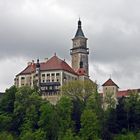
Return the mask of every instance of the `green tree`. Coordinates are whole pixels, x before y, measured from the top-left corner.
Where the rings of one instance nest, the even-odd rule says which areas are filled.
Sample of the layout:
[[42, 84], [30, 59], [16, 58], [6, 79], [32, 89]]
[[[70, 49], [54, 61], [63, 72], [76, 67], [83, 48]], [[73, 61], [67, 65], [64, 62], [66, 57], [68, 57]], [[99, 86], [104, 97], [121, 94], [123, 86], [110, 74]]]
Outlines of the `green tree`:
[[95, 92], [96, 92], [97, 87], [95, 86], [97, 85], [89, 80], [84, 81], [78, 80], [74, 81], [69, 82], [62, 86], [62, 94], [65, 95], [69, 96], [76, 99], [79, 99], [86, 103], [87, 99]]
[[6, 132], [1, 132], [0, 135], [0, 140], [15, 140], [15, 139], [10, 133]]
[[58, 102], [56, 106], [57, 112], [57, 114], [59, 118], [59, 139], [61, 139], [61, 137], [65, 134], [67, 130], [71, 128], [72, 130], [73, 128], [73, 122], [71, 117], [73, 108], [73, 104], [71, 99], [69, 97], [63, 96]]
[[84, 110], [84, 111], [81, 116], [81, 127], [80, 131], [81, 137], [85, 140], [98, 140], [99, 138], [99, 124], [97, 118], [96, 113], [91, 110]]
[[68, 129], [65, 134], [62, 138], [61, 140], [81, 140], [79, 136], [75, 136], [73, 132], [69, 129]]
[[0, 131], [10, 131], [12, 127], [13, 109], [14, 110], [15, 94], [17, 90], [15, 86], [12, 86], [12, 87], [6, 90], [1, 100], [0, 101]]
[[13, 113], [14, 108], [15, 94], [17, 90], [15, 86], [12, 86], [12, 87], [6, 90], [1, 100], [0, 101], [0, 114], [3, 113]]
[[134, 134], [133, 133], [129, 133], [127, 134], [120, 134], [115, 137], [114, 140], [137, 140]]
[[12, 121], [12, 116], [7, 114], [1, 114], [0, 117], [0, 131], [6, 131], [10, 130]]
[[128, 95], [130, 96], [125, 99], [125, 103], [124, 110], [125, 108], [127, 119], [126, 117], [127, 123], [127, 130], [130, 131], [138, 131], [140, 128], [140, 118], [139, 120], [140, 116], [140, 97], [138, 93], [136, 92], [132, 92]]
[[102, 102], [102, 98], [100, 94], [96, 91], [93, 95], [88, 98], [90, 99], [88, 99], [86, 104], [86, 108], [89, 109], [94, 110], [92, 111], [96, 112], [98, 120], [102, 120], [103, 114]]
[[74, 124], [74, 129], [76, 133], [78, 133], [80, 129], [81, 125], [80, 122], [80, 118], [83, 110], [86, 104], [86, 103], [90, 96], [92, 96], [97, 90], [97, 85], [89, 80], [84, 81], [78, 80], [74, 81], [69, 82], [62, 86], [62, 94], [72, 98], [73, 106], [72, 117], [72, 121], [73, 119], [75, 126]]
[[117, 103], [117, 99], [115, 98], [113, 94], [115, 94], [111, 92], [107, 92], [105, 95], [105, 96], [103, 100], [103, 106], [104, 110], [108, 109], [115, 108]]
[[59, 128], [58, 123], [58, 116], [56, 110], [55, 110], [53, 105], [52, 105], [48, 102], [46, 101], [45, 103], [41, 105], [40, 110], [40, 118], [38, 124], [40, 129], [41, 128], [45, 133], [45, 138], [48, 140], [56, 140], [58, 137]]
[[44, 132], [40, 130], [35, 131], [37, 132], [26, 131], [26, 133], [23, 133], [25, 134], [21, 136], [20, 139], [21, 140], [46, 140], [45, 137], [45, 132]]
[[29, 87], [22, 87], [18, 89], [16, 93], [14, 105], [14, 111], [12, 125], [12, 131], [16, 132], [17, 135], [24, 132], [21, 132], [27, 130], [31, 129], [31, 130], [35, 128], [36, 126], [38, 113], [40, 106], [41, 102], [41, 98], [37, 95], [39, 94], [35, 92]]
[[116, 108], [116, 121], [118, 128], [118, 133], [122, 132], [121, 131], [126, 129], [127, 131], [128, 127], [128, 123], [129, 124], [128, 120], [128, 116], [126, 108], [126, 99], [127, 98], [123, 97], [118, 100], [118, 104]]

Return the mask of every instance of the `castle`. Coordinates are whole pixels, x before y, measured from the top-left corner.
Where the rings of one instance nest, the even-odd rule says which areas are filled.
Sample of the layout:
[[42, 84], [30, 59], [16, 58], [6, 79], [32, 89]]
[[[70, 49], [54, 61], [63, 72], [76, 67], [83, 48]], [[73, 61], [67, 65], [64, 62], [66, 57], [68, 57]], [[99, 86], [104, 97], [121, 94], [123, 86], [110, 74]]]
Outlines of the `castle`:
[[[71, 62], [71, 66], [68, 65], [65, 60], [60, 59], [56, 54], [49, 59], [47, 59], [43, 62], [39, 62], [39, 58], [36, 63], [33, 61], [28, 63], [27, 67], [21, 72], [15, 76], [15, 83], [16, 87], [26, 86], [35, 87], [35, 86], [39, 87], [39, 88], [42, 93], [42, 98], [46, 98], [53, 102], [57, 102], [61, 96], [60, 88], [63, 84], [73, 80], [85, 80], [89, 79], [89, 66], [88, 61], [89, 49], [87, 46], [87, 39], [84, 34], [82, 28], [81, 22], [79, 18], [78, 24], [78, 28], [76, 33], [73, 39], [72, 40], [73, 44], [71, 50], [70, 48]], [[112, 79], [108, 79], [102, 86], [103, 86], [103, 93], [99, 94], [103, 97], [103, 100], [105, 98], [107, 93], [111, 93], [113, 98], [116, 100], [121, 97], [124, 96], [128, 96], [130, 90], [119, 91], [118, 89], [119, 89], [118, 85], [113, 82]], [[140, 90], [136, 89], [135, 91], [140, 92]]]
[[36, 63], [34, 61], [30, 62], [28, 62], [27, 66], [23, 71], [16, 75], [15, 79], [15, 83], [16, 87], [27, 86], [33, 87], [37, 85], [40, 89], [42, 93], [42, 97], [45, 98], [49, 98], [49, 100], [58, 100], [60, 94], [59, 90], [60, 88], [63, 84], [73, 80], [85, 80], [89, 79], [89, 69], [88, 60], [89, 50], [87, 46], [87, 39], [84, 34], [82, 30], [82, 26], [79, 18], [78, 24], [78, 28], [76, 33], [73, 39], [72, 40], [73, 44], [71, 50], [70, 48], [71, 62], [71, 66], [68, 65], [65, 60], [60, 59], [55, 53], [50, 59], [43, 61], [45, 62], [39, 62], [39, 58]]

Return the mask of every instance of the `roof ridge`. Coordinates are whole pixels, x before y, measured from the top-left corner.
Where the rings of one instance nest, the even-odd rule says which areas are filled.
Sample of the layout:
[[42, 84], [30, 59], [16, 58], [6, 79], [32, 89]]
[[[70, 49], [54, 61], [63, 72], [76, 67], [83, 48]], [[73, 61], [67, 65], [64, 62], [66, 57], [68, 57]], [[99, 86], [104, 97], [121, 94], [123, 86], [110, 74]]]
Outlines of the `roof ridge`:
[[117, 84], [110, 78], [101, 86], [117, 86], [119, 88]]

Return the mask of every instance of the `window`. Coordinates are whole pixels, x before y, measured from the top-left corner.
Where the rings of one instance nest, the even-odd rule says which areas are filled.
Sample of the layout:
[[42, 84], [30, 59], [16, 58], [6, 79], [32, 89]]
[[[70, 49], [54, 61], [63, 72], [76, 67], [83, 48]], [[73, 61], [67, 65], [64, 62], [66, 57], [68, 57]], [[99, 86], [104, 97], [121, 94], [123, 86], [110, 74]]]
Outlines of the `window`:
[[59, 79], [57, 79], [57, 82], [59, 82]]
[[52, 73], [51, 76], [54, 76], [56, 74]]
[[60, 74], [61, 73], [56, 73], [56, 76], [59, 76]]
[[45, 77], [45, 74], [42, 74], [42, 77]]
[[21, 77], [21, 80], [24, 80], [25, 78], [26, 77]]
[[43, 84], [45, 81], [46, 80], [43, 80]]
[[52, 82], [54, 82], [54, 79], [52, 79]]
[[50, 76], [50, 74], [47, 74], [47, 76]]

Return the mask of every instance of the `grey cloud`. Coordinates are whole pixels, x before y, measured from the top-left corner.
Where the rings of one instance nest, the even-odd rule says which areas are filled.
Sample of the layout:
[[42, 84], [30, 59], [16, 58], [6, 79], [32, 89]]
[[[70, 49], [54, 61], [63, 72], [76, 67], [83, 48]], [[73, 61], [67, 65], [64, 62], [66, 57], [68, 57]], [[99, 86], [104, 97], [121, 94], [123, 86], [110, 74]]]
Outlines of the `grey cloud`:
[[[119, 0], [115, 1], [109, 0], [104, 1], [102, 0], [86, 0], [88, 1], [80, 0], [75, 1], [55, 0], [11, 0], [13, 1], [5, 0], [0, 0], [0, 60], [7, 58], [16, 57], [24, 57], [30, 59], [29, 62], [32, 59], [50, 57], [56, 52], [62, 59], [65, 58], [70, 61], [69, 49], [73, 46], [71, 40], [74, 35], [76, 31], [77, 25], [77, 20], [80, 15], [83, 27], [84, 34], [89, 38], [88, 43], [90, 50], [90, 65], [92, 65], [91, 75], [96, 74], [96, 79], [101, 79], [100, 82], [103, 82], [108, 76], [110, 71], [119, 82], [120, 78], [120, 83], [124, 83], [123, 86], [125, 87], [124, 79], [126, 79], [133, 85], [138, 85], [139, 79], [137, 78], [139, 75], [139, 62], [140, 58], [139, 54], [140, 50], [140, 13], [139, 9], [140, 1], [138, 0], [130, 1], [132, 0]], [[135, 79], [135, 83], [130, 82], [130, 75]], [[101, 64], [105, 69], [100, 69]]]

